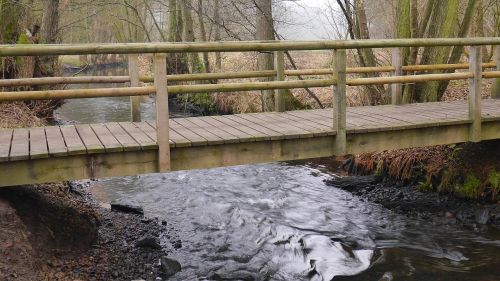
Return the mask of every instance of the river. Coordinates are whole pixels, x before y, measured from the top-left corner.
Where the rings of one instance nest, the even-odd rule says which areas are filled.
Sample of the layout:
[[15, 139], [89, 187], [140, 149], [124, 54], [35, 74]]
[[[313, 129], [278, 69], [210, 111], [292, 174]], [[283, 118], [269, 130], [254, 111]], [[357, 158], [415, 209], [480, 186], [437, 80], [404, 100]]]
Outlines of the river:
[[[166, 220], [177, 232], [182, 242], [182, 248], [172, 250], [172, 256], [182, 264], [183, 270], [168, 280], [453, 280], [500, 281], [500, 233], [494, 230], [474, 231], [455, 225], [435, 224], [423, 219], [410, 219], [337, 188], [326, 185], [323, 181], [335, 175], [335, 171], [317, 161], [250, 165], [206, 170], [197, 170], [98, 180], [90, 187], [97, 200], [106, 203], [117, 200], [144, 206], [146, 215]], [[57, 111], [58, 116], [67, 122], [82, 123], [112, 121], [129, 121], [129, 98], [101, 98], [84, 100], [70, 100]], [[143, 119], [153, 119], [155, 114], [153, 100], [146, 100], [142, 105]], [[181, 116], [186, 114], [178, 109], [172, 115]], [[163, 243], [171, 248], [166, 235]]]

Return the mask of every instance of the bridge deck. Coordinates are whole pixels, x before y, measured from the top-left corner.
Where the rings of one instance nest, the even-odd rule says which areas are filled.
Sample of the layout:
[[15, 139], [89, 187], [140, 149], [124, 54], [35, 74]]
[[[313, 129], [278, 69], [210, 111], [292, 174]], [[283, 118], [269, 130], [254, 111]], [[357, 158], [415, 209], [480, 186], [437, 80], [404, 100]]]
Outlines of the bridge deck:
[[[0, 129], [0, 162], [91, 154], [130, 151], [157, 150], [155, 121], [135, 123], [127, 122], [114, 123], [53, 126], [33, 128]], [[336, 135], [332, 128], [332, 109], [308, 110], [279, 113], [264, 113], [170, 119], [170, 143], [172, 148], [218, 145], [222, 144], [305, 138]], [[444, 126], [470, 123], [467, 114], [467, 101], [457, 101], [406, 105], [400, 106], [389, 105], [372, 107], [350, 107], [347, 111], [347, 129], [350, 134]], [[482, 112], [483, 122], [500, 121], [500, 100], [482, 100]]]

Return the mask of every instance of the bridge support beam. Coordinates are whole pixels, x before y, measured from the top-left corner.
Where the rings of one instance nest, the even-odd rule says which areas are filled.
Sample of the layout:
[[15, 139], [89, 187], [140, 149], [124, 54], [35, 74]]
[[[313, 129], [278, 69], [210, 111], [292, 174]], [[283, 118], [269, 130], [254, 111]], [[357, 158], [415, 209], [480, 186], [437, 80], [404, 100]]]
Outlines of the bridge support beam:
[[[275, 81], [285, 81], [285, 68], [284, 55], [284, 51], [276, 51], [274, 54], [274, 66], [276, 73], [276, 77]], [[278, 112], [283, 112], [286, 110], [285, 105], [285, 93], [286, 89], [278, 89], [276, 90], [275, 91], [275, 111]]]
[[[496, 99], [500, 99], [500, 78], [496, 78], [493, 83], [491, 97]], [[495, 47], [494, 45], [495, 50], [495, 54], [496, 68], [497, 71], [500, 71], [500, 45], [496, 45]]]
[[[402, 59], [403, 61], [402, 53], [402, 49], [400, 48], [393, 48], [392, 51], [391, 57], [392, 65], [395, 69], [392, 73], [393, 76], [402, 76], [403, 73], [402, 68]], [[402, 103], [402, 98], [403, 84], [399, 83], [393, 83], [395, 84], [391, 84], [391, 103], [394, 105], [398, 105]]]
[[469, 78], [469, 86], [468, 107], [469, 119], [472, 121], [470, 129], [470, 133], [469, 140], [472, 142], [477, 142], [481, 141], [481, 126], [482, 122], [481, 109], [482, 69], [481, 62], [482, 64], [481, 46], [470, 46], [469, 66], [469, 71], [473, 74], [473, 78]]
[[347, 146], [346, 113], [346, 102], [347, 104], [346, 95], [346, 49], [338, 49], [334, 51], [334, 78], [336, 81], [334, 88], [333, 111], [333, 129], [336, 133], [333, 151], [334, 156], [344, 156], [347, 152]]
[[[128, 57], [128, 72], [130, 79], [130, 87], [139, 87], [140, 83], [139, 79], [138, 56], [137, 54], [129, 54]], [[132, 122], [141, 122], [140, 102], [141, 96], [131, 96], [130, 99], [131, 114], [131, 118]]]
[[167, 172], [171, 170], [169, 135], [169, 110], [168, 101], [167, 78], [167, 71], [166, 54], [155, 54], [154, 59], [154, 84], [156, 88], [156, 111], [157, 119], [156, 117], [157, 143], [159, 148], [158, 151], [158, 168], [159, 172]]

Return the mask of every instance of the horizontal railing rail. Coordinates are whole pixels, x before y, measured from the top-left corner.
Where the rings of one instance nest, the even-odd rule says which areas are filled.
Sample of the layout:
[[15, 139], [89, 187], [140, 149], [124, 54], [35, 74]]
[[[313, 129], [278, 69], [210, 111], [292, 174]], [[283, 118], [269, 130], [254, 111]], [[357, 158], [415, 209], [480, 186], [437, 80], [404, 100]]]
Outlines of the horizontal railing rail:
[[[130, 76], [79, 76], [77, 77], [58, 77], [36, 78], [4, 79], [0, 81], [0, 87], [33, 86], [41, 85], [76, 84], [108, 84], [127, 83], [131, 81]], [[224, 80], [252, 78], [272, 77], [276, 76], [276, 70], [266, 70], [264, 71], [230, 72], [214, 73], [206, 73], [184, 74], [167, 75], [167, 80], [171, 82], [182, 82], [201, 81]], [[450, 70], [469, 69], [469, 64], [464, 63], [461, 64], [416, 65], [402, 66], [402, 70], [407, 72], [445, 70]], [[285, 75], [290, 77], [297, 76], [313, 76], [332, 75], [334, 69], [326, 68], [312, 69], [285, 70]], [[381, 66], [379, 67], [354, 67], [346, 69], [347, 73], [352, 74], [388, 72], [394, 71], [396, 67], [390, 66]], [[154, 83], [154, 77], [145, 75], [139, 77], [139, 81], [146, 83]], [[482, 69], [493, 68], [497, 67], [494, 62], [482, 63]], [[493, 77], [484, 77], [487, 78], [495, 78]], [[380, 83], [383, 84], [391, 84], [389, 83]]]
[[[308, 80], [296, 80], [265, 82], [228, 83], [212, 84], [182, 85], [175, 85], [167, 86], [168, 95], [185, 94], [227, 92], [240, 92], [262, 90], [271, 90], [286, 89], [327, 87], [336, 85], [335, 79], [310, 79]], [[0, 102], [37, 100], [68, 99], [107, 97], [140, 96], [154, 94], [156, 90], [155, 86], [145, 86], [143, 87], [105, 88], [91, 89], [79, 89], [57, 90], [33, 91], [0, 92]], [[474, 74], [470, 72], [462, 72], [464, 73], [432, 74], [397, 76], [366, 78], [346, 79], [346, 85], [351, 86], [357, 86], [410, 83], [433, 81], [444, 81], [461, 80], [473, 78]], [[500, 78], [500, 71], [491, 71], [487, 72], [482, 72], [482, 77], [487, 79]], [[121, 82], [130, 82], [129, 76], [126, 81]], [[125, 81], [121, 76], [116, 76]]]
[[194, 52], [237, 52], [260, 51], [278, 51], [311, 50], [353, 49], [362, 48], [384, 48], [407, 47], [446, 46], [466, 46], [489, 45], [500, 45], [500, 37], [480, 37], [478, 38], [435, 38], [413, 39], [384, 39], [376, 40], [372, 39], [360, 40], [335, 40], [313, 41], [249, 41], [227, 42], [204, 42], [182, 43], [141, 43], [107, 44], [55, 45], [46, 44], [28, 45], [0, 45], [0, 56], [31, 56], [54, 55], [76, 55], [99, 54], [129, 54], [152, 53], [171, 53]]

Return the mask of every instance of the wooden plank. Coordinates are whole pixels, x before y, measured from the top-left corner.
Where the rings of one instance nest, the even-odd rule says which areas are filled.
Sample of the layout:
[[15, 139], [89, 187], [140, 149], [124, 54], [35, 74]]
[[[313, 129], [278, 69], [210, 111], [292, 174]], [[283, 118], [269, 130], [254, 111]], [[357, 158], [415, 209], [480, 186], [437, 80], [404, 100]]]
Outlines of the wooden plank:
[[271, 116], [264, 113], [259, 113], [257, 114], [245, 114], [241, 115], [241, 117], [270, 129], [277, 132], [282, 133], [285, 137], [287, 139], [313, 136], [313, 134], [286, 123], [285, 121], [281, 120], [275, 116]]
[[[213, 122], [208, 122], [204, 119], [200, 117], [193, 117], [184, 119], [192, 123], [197, 126], [204, 128], [223, 140], [224, 143], [236, 143], [240, 142], [240, 138], [237, 136], [227, 132], [227, 131], [223, 130], [218, 126], [213, 125]], [[214, 119], [210, 119], [208, 120], [212, 120]]]
[[[346, 112], [346, 132], [362, 133], [380, 130], [378, 123], [360, 118], [354, 114], [350, 110]], [[313, 110], [309, 113], [318, 117], [315, 118], [323, 118], [327, 122], [333, 124], [332, 120], [333, 110]]]
[[331, 116], [327, 117], [312, 113], [317, 110], [300, 110], [298, 111], [288, 111], [287, 114], [290, 115], [306, 120], [313, 122], [319, 125], [329, 127], [334, 133], [333, 129], [333, 125]]
[[84, 124], [79, 124], [75, 126], [78, 133], [81, 138], [83, 143], [86, 147], [87, 153], [98, 153], [105, 152], [105, 148], [94, 131], [92, 129], [90, 125]]
[[68, 150], [59, 126], [48, 126], [50, 127], [45, 127], [45, 130], [47, 141], [49, 153], [52, 156], [56, 156], [54, 157], [68, 155]]
[[45, 133], [45, 129], [42, 127], [38, 127], [36, 128], [31, 128], [29, 129], [30, 133], [29, 132], [30, 152], [30, 158], [33, 159], [47, 158], [49, 156], [48, 151], [47, 141]]
[[0, 162], [8, 161], [9, 159], [10, 147], [11, 147], [12, 139], [13, 129], [8, 129], [0, 128]]
[[91, 127], [97, 136], [104, 147], [106, 152], [117, 152], [122, 151], [124, 150], [122, 145], [121, 144], [113, 135], [104, 124], [90, 124]]
[[227, 118], [231, 118], [235, 121], [240, 122], [245, 122], [245, 125], [250, 126], [255, 129], [270, 136], [272, 140], [291, 138], [295, 137], [296, 138], [300, 137], [300, 133], [296, 132], [287, 134], [288, 132], [276, 126], [271, 126], [267, 124], [262, 120], [252, 116], [252, 114], [241, 114], [237, 115], [230, 116]]
[[254, 137], [243, 130], [238, 129], [221, 122], [214, 118], [210, 116], [205, 116], [203, 117], [199, 117], [200, 120], [220, 129], [221, 130], [228, 133], [229, 134], [235, 136], [239, 141], [240, 142], [251, 142], [256, 140], [255, 137]]
[[315, 129], [315, 128], [308, 124], [307, 125], [307, 120], [297, 120], [293, 121], [287, 118], [283, 113], [278, 113], [271, 112], [267, 113], [263, 113], [252, 115], [266, 122], [275, 122], [276, 126], [280, 128], [285, 128], [291, 130], [292, 132], [296, 131], [300, 133], [299, 137], [305, 138], [309, 137], [318, 136], [323, 136], [327, 134], [324, 131]]
[[[172, 147], [189, 147], [192, 145], [191, 141], [182, 136], [172, 129], [172, 121], [170, 118], [170, 130], [169, 134], [170, 140], [169, 140], [171, 148]], [[143, 131], [148, 133], [147, 134], [151, 137], [155, 137], [152, 139], [156, 139], [156, 124], [157, 123], [149, 121], [145, 124], [149, 126], [144, 126]], [[147, 127], [153, 128], [154, 132], [150, 131]], [[136, 123], [139, 124], [144, 124], [142, 123]]]
[[[151, 126], [149, 123], [145, 122], [136, 122], [138, 123], [133, 123], [140, 129], [153, 140], [156, 142], [157, 136], [155, 127]], [[172, 140], [171, 143], [172, 145]]]
[[125, 151], [132, 151], [141, 150], [141, 145], [136, 141], [117, 123], [106, 123], [105, 125], [111, 133], [120, 143], [123, 147], [124, 152]]
[[143, 150], [153, 149], [157, 149], [158, 147], [156, 141], [151, 138], [140, 129], [133, 123], [129, 122], [120, 122], [119, 124], [136, 142], [140, 145]]
[[10, 161], [25, 160], [29, 159], [29, 130], [24, 128], [19, 128], [21, 129], [14, 129], [13, 133], [11, 149], [10, 148], [10, 153], [9, 157]]
[[176, 120], [180, 118], [176, 118], [174, 119], [170, 119], [170, 124], [171, 130], [176, 132], [177, 134], [190, 141], [192, 147], [193, 146], [200, 146], [207, 145], [207, 140], [201, 136], [190, 130], [179, 124], [178, 124]]
[[[337, 133], [333, 129], [333, 114], [331, 109], [322, 109], [320, 110], [309, 110], [291, 111], [287, 112], [288, 114], [300, 117], [308, 120], [331, 128], [333, 136]], [[351, 133], [351, 132], [355, 132], [361, 130], [365, 130], [365, 127], [359, 124], [347, 116], [346, 124], [348, 125], [347, 131]], [[349, 114], [349, 112], [346, 113]]]
[[248, 126], [245, 124], [232, 119], [231, 116], [212, 116], [209, 118], [212, 118], [217, 121], [228, 126], [229, 127], [243, 132], [248, 135], [252, 136], [255, 140], [256, 141], [270, 140], [271, 138], [270, 136], [255, 129], [251, 126]]
[[71, 155], [86, 154], [87, 152], [86, 148], [77, 131], [76, 132], [76, 127], [73, 125], [67, 125], [63, 126], [60, 126], [61, 132], [62, 134], [68, 150], [68, 154]]
[[312, 128], [313, 132], [315, 136], [328, 135], [334, 135], [333, 127], [331, 124], [327, 125], [312, 121], [306, 118], [302, 118], [295, 115], [293, 115], [288, 112], [287, 111], [283, 117], [293, 122], [297, 122], [302, 125], [309, 127], [307, 128]]
[[222, 144], [224, 143], [223, 139], [217, 136], [209, 131], [205, 128], [199, 126], [189, 121], [185, 118], [176, 118], [175, 120], [179, 125], [184, 127], [187, 130], [189, 130], [193, 132], [207, 140], [209, 145], [212, 144]]
[[415, 124], [415, 123], [410, 122], [396, 118], [398, 117], [387, 114], [382, 113], [384, 112], [373, 112], [372, 110], [363, 108], [364, 107], [357, 107], [352, 110], [352, 112], [358, 116], [363, 116], [366, 118], [378, 118], [375, 120], [379, 120], [385, 124], [388, 124], [394, 127], [403, 128], [411, 128], [416, 125]]

